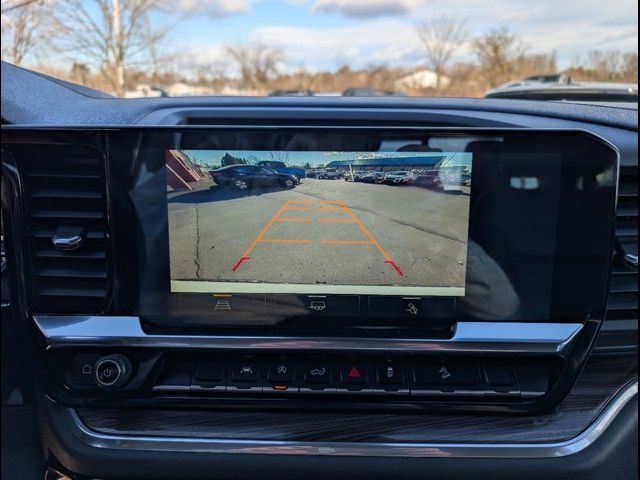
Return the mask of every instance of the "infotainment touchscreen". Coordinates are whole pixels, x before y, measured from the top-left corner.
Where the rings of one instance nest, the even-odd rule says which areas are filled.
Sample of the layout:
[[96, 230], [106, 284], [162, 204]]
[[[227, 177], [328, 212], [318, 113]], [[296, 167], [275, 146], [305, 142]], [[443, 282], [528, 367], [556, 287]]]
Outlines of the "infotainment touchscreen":
[[470, 152], [418, 152], [203, 150], [166, 150], [167, 189], [171, 292], [254, 294], [348, 294], [461, 297], [465, 295], [471, 182], [473, 158]]
[[130, 217], [137, 219], [138, 230], [112, 236], [114, 246], [120, 253], [114, 269], [125, 273], [140, 264], [137, 274], [119, 276], [120, 305], [125, 304], [151, 328], [189, 328], [248, 335], [368, 335], [397, 336], [446, 335], [457, 321], [573, 321], [599, 315], [606, 301], [606, 282], [611, 251], [617, 153], [597, 138], [582, 132], [390, 127], [267, 127], [231, 125], [122, 130], [108, 133], [110, 199], [121, 207], [110, 210], [113, 223], [131, 225]]

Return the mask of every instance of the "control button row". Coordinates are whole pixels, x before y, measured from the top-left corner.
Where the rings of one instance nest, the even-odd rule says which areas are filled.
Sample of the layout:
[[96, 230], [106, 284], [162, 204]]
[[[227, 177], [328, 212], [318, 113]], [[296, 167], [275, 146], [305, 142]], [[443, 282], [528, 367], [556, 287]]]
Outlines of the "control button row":
[[[257, 392], [325, 394], [338, 393], [431, 396], [505, 397], [520, 396], [520, 388], [513, 368], [503, 365], [479, 364], [474, 360], [452, 360], [445, 358], [423, 359], [411, 365], [390, 360], [380, 361], [327, 361], [294, 358], [266, 359], [249, 357], [230, 361], [218, 360], [197, 360], [189, 385], [192, 392]], [[166, 385], [161, 390], [170, 390]]]

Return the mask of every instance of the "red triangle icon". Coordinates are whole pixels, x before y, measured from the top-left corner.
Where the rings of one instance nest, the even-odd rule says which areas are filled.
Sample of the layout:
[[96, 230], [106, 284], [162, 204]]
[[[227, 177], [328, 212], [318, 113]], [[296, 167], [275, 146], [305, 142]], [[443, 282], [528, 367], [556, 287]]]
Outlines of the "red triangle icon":
[[353, 366], [350, 370], [348, 374], [348, 378], [360, 378], [361, 376], [361, 375], [357, 367]]

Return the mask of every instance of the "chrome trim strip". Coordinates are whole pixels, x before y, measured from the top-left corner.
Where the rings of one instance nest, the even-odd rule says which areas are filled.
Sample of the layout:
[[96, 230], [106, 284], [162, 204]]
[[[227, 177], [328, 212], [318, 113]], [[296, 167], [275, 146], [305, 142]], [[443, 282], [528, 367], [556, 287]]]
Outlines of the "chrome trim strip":
[[413, 339], [330, 337], [280, 337], [179, 335], [151, 334], [144, 331], [138, 317], [111, 316], [35, 316], [34, 320], [43, 337], [46, 349], [106, 347], [216, 349], [277, 350], [343, 350], [366, 351], [439, 352], [507, 353], [535, 353], [558, 354], [564, 353], [584, 326], [580, 323], [458, 322], [452, 337], [447, 339]]
[[638, 384], [636, 380], [621, 390], [587, 429], [579, 435], [566, 441], [552, 443], [526, 444], [420, 443], [415, 444], [401, 443], [312, 442], [267, 441], [133, 436], [104, 434], [93, 431], [82, 422], [75, 411], [71, 409], [64, 409], [64, 413], [76, 437], [85, 444], [95, 448], [123, 450], [202, 453], [338, 456], [391, 457], [437, 457], [470, 458], [543, 458], [562, 457], [575, 454], [589, 447], [603, 434], [626, 404], [638, 394]]

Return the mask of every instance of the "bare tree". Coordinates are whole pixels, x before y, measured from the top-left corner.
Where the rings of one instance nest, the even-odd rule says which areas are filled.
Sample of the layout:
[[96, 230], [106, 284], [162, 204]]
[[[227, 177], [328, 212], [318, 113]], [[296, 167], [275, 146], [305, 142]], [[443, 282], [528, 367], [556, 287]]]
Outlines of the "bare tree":
[[123, 96], [125, 92], [125, 69], [134, 64], [151, 64], [157, 70], [157, 47], [168, 31], [153, 26], [149, 18], [150, 14], [164, 7], [165, 0], [64, 0], [56, 10], [55, 19], [60, 35], [59, 47], [62, 51], [73, 52], [98, 68], [116, 95]]
[[436, 88], [440, 90], [441, 82], [441, 78], [444, 70], [451, 58], [460, 47], [467, 33], [466, 24], [466, 19], [459, 19], [444, 15], [418, 23], [416, 26], [416, 31], [425, 49], [427, 61], [429, 66], [436, 74]]
[[623, 64], [623, 57], [622, 52], [613, 50], [612, 51], [592, 50], [587, 55], [589, 67], [590, 69], [595, 71], [600, 80], [611, 80], [615, 81], [619, 71]]
[[480, 73], [486, 80], [491, 87], [495, 87], [508, 81], [515, 79], [520, 72], [523, 61], [525, 59], [527, 48], [523, 43], [518, 35], [510, 32], [508, 28], [503, 27], [488, 32], [473, 42], [473, 50], [477, 60]]
[[638, 52], [637, 51], [633, 52], [626, 52], [623, 56], [623, 69], [624, 81], [635, 83], [638, 83]]
[[78, 82], [83, 85], [87, 85], [87, 80], [90, 73], [90, 70], [87, 65], [81, 63], [77, 63], [73, 62], [71, 70], [72, 77], [75, 82]]
[[32, 54], [37, 47], [41, 46], [48, 33], [48, 25], [47, 21], [50, 13], [48, 7], [42, 0], [20, 3], [10, 2], [2, 2], [2, 23], [1, 27], [2, 33], [1, 39], [2, 47], [1, 52], [3, 60], [7, 61], [16, 65], [21, 65], [27, 55]]
[[245, 88], [259, 88], [264, 86], [270, 78], [278, 74], [278, 66], [282, 59], [281, 53], [277, 50], [271, 49], [258, 42], [249, 44], [239, 44], [227, 45], [225, 49], [227, 53], [231, 58], [239, 67], [242, 83]]
[[288, 162], [289, 158], [289, 152], [283, 151], [271, 151], [269, 155], [270, 160], [274, 162], [282, 162], [286, 164]]

